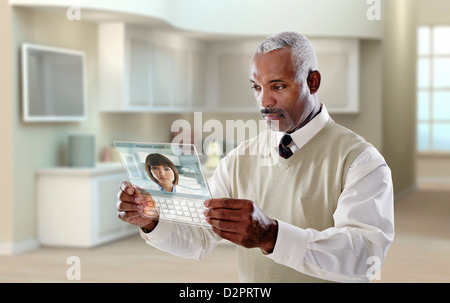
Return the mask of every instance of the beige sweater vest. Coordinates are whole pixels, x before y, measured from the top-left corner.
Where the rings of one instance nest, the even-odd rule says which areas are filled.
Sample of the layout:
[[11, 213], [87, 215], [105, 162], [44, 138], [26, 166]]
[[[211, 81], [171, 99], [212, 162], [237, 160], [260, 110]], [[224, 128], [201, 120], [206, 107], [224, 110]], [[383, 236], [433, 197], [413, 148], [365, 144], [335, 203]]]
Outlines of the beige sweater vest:
[[[338, 199], [343, 189], [347, 170], [354, 160], [369, 144], [361, 137], [349, 130], [337, 124], [330, 118], [325, 127], [304, 146], [287, 160], [280, 157], [273, 147], [277, 145], [275, 132], [267, 131], [263, 132], [258, 136], [243, 143], [235, 149], [231, 156], [228, 168], [228, 172], [231, 177], [231, 198], [249, 199], [257, 203], [268, 216], [292, 224], [301, 228], [312, 228], [320, 231], [334, 226], [333, 214], [336, 209]], [[259, 249], [248, 249], [238, 246], [239, 274], [241, 282], [327, 282], [312, 277], [276, 263], [262, 254]]]

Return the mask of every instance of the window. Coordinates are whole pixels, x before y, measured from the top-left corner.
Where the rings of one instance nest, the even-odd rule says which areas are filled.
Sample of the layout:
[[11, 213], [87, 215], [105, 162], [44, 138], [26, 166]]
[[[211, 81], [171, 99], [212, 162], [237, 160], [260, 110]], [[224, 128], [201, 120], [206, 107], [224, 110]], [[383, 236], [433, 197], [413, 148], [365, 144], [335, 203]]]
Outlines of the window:
[[418, 39], [417, 104], [417, 147], [418, 151], [427, 151], [450, 152], [450, 26], [423, 26], [418, 28]]

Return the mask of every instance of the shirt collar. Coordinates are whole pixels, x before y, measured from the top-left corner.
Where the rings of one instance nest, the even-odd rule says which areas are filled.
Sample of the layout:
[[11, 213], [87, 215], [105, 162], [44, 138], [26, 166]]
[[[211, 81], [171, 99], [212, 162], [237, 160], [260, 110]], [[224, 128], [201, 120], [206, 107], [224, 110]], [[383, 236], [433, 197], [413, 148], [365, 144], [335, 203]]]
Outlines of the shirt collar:
[[[290, 147], [293, 152], [301, 148], [322, 129], [326, 124], [330, 117], [325, 105], [321, 104], [321, 112], [309, 122], [301, 128], [290, 134], [293, 140]], [[276, 132], [277, 140], [277, 145], [282, 136], [286, 134], [285, 132]], [[277, 151], [279, 146], [276, 146]]]
[[[156, 184], [160, 190], [166, 192], [166, 191], [160, 184], [156, 183]], [[175, 184], [172, 189], [172, 192], [176, 192], [176, 189]]]

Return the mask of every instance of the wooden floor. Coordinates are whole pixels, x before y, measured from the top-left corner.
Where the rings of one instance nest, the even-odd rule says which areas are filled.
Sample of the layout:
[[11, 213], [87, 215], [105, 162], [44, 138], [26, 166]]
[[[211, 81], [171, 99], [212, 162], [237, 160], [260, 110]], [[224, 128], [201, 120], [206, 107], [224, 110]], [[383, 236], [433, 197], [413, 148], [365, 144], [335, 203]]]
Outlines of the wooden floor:
[[408, 283], [412, 282], [427, 283], [450, 283], [450, 188], [440, 188], [433, 186], [426, 186], [411, 194], [395, 204], [395, 217], [396, 235], [387, 256], [385, 263], [380, 272], [381, 280], [372, 282], [403, 282]]
[[[0, 256], [0, 282], [70, 282], [66, 274], [70, 266], [65, 263], [69, 256], [77, 256], [80, 261], [81, 282], [220, 282], [238, 282], [237, 273], [237, 260], [234, 246], [228, 245], [221, 245], [210, 255], [200, 262], [175, 257], [144, 244], [138, 235], [112, 243], [89, 249], [57, 248], [44, 247], [38, 250], [19, 255], [9, 256]], [[450, 189], [432, 189], [422, 188], [395, 204], [396, 236], [389, 252], [385, 263], [380, 272], [380, 279], [372, 282], [450, 282]]]

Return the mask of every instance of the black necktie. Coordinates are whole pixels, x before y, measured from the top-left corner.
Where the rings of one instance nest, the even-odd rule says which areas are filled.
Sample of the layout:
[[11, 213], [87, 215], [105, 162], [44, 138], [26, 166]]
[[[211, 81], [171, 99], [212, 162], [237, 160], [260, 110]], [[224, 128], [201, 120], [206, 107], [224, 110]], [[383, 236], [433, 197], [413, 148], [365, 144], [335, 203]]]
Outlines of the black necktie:
[[292, 152], [291, 150], [288, 146], [292, 141], [292, 139], [290, 135], [286, 134], [281, 138], [279, 146], [279, 155], [284, 158], [287, 159], [294, 154]]

